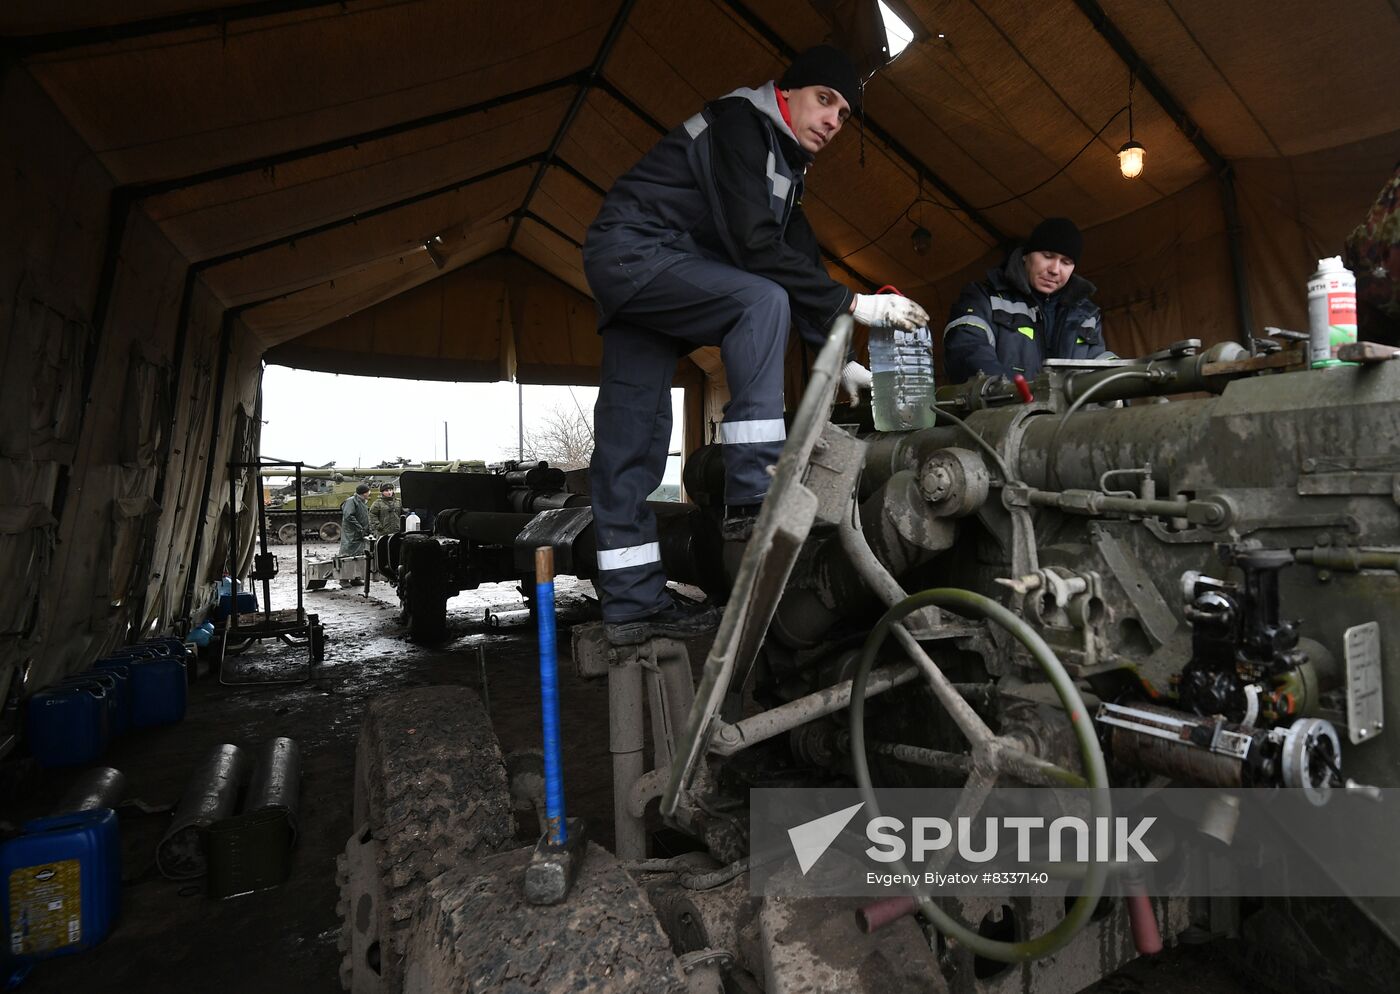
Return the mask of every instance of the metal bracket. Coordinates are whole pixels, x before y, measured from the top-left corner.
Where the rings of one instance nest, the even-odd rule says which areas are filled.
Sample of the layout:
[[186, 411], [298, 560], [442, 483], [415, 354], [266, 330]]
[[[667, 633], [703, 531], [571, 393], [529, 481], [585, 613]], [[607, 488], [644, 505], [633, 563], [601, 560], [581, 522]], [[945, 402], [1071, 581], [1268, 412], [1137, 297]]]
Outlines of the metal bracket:
[[1158, 646], [1165, 644], [1176, 632], [1179, 626], [1176, 617], [1139, 560], [1128, 555], [1117, 538], [1104, 528], [1096, 525], [1091, 527], [1092, 540], [1109, 570], [1123, 589], [1150, 639]]
[[779, 461], [770, 492], [755, 523], [753, 535], [746, 545], [727, 606], [709, 656], [676, 755], [661, 806], [663, 816], [673, 819], [680, 804], [680, 795], [694, 775], [708, 746], [710, 732], [736, 670], [745, 670], [761, 644], [800, 551], [817, 516], [820, 499], [802, 484], [816, 443], [823, 432], [854, 323], [848, 316], [838, 317], [814, 365]]
[[578, 564], [573, 561], [573, 543], [593, 522], [592, 506], [548, 509], [540, 512], [526, 524], [514, 541], [514, 564], [523, 576], [533, 572], [535, 549], [546, 545], [553, 548], [557, 573], [577, 575]]

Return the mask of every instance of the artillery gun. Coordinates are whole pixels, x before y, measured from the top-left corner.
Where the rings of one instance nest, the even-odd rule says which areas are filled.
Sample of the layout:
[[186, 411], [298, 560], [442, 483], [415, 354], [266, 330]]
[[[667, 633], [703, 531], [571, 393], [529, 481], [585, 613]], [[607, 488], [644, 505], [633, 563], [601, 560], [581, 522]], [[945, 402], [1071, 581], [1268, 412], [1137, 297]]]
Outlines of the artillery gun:
[[[378, 501], [378, 485], [396, 483], [402, 471], [457, 472], [484, 472], [484, 463], [455, 460], [396, 466], [302, 468], [303, 493], [297, 496], [292, 483], [265, 491], [265, 509], [269, 537], [280, 544], [290, 544], [296, 541], [296, 508], [301, 503], [303, 537], [315, 536], [324, 542], [337, 542], [340, 537], [341, 505], [355, 492], [356, 486], [363, 482], [371, 487], [370, 502]], [[284, 468], [289, 476], [293, 468], [274, 466], [263, 471], [269, 477]]]
[[[663, 559], [672, 578], [702, 583], [728, 602], [698, 681], [682, 644], [662, 639], [632, 649], [608, 646], [598, 625], [573, 629], [573, 664], [580, 678], [608, 680], [616, 854], [593, 847], [563, 910], [523, 906], [505, 766], [479, 701], [463, 688], [421, 688], [372, 703], [357, 758], [354, 834], [342, 862], [346, 986], [353, 991], [546, 989], [559, 970], [589, 978], [591, 991], [1078, 991], [1137, 956], [1126, 900], [1104, 899], [1088, 884], [1077, 898], [942, 898], [876, 936], [857, 933], [849, 913], [750, 894], [749, 788], [840, 783], [960, 786], [970, 812], [994, 783], [1324, 788], [1349, 784], [1398, 785], [1400, 744], [1383, 732], [1399, 705], [1379, 689], [1400, 667], [1400, 362], [1308, 370], [1302, 350], [1251, 355], [1237, 345], [1184, 342], [1144, 359], [1051, 363], [1032, 385], [982, 379], [938, 391], [939, 426], [910, 432], [860, 435], [829, 424], [830, 402], [851, 325], [841, 320], [818, 359], [752, 535], [744, 544], [719, 540], [723, 477], [713, 451], [697, 451], [686, 466], [686, 489], [700, 504], [661, 519]], [[407, 536], [400, 551], [400, 593], [433, 604], [449, 587], [521, 575], [535, 547], [552, 546], [560, 571], [586, 576], [596, 569], [589, 508], [561, 506], [513, 518], [469, 504], [438, 514], [437, 534]], [[1269, 925], [1252, 925], [1239, 898], [1194, 902], [1167, 894], [1138, 905], [1165, 936], [1305, 931], [1308, 901], [1267, 906]], [[1325, 913], [1364, 956], [1347, 951], [1381, 991], [1393, 980], [1400, 919], [1386, 902], [1361, 899]], [[670, 861], [651, 858], [648, 829], [660, 823], [689, 837], [699, 851]], [[551, 935], [548, 962], [506, 941], [511, 929]], [[442, 788], [419, 802], [398, 783], [430, 771]], [[1326, 969], [1301, 959], [1290, 968], [1322, 984]], [[644, 759], [644, 712], [652, 729], [653, 759]]]

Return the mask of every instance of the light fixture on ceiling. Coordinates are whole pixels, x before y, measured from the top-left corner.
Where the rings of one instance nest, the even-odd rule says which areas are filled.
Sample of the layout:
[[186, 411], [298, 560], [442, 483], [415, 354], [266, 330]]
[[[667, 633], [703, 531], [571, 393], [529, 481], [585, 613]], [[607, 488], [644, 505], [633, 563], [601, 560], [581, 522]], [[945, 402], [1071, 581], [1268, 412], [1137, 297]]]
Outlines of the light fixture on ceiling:
[[443, 270], [445, 263], [445, 259], [439, 249], [441, 241], [440, 237], [435, 237], [424, 242], [423, 246], [429, 257], [438, 270]]
[[886, 4], [877, 0], [878, 8], [885, 31], [888, 60], [892, 61], [902, 53], [914, 39], [914, 31]]
[[1141, 175], [1144, 169], [1145, 149], [1143, 145], [1133, 140], [1129, 140], [1120, 149], [1118, 153], [1121, 173], [1125, 178], [1132, 179]]
[[1118, 152], [1121, 173], [1126, 178], [1131, 179], [1136, 178], [1143, 173], [1146, 148], [1133, 137], [1133, 119], [1132, 98], [1135, 85], [1135, 72], [1130, 72], [1130, 80], [1128, 100], [1129, 140], [1121, 146]]
[[932, 233], [920, 223], [911, 234], [911, 241], [914, 252], [921, 256], [928, 254], [932, 246]]

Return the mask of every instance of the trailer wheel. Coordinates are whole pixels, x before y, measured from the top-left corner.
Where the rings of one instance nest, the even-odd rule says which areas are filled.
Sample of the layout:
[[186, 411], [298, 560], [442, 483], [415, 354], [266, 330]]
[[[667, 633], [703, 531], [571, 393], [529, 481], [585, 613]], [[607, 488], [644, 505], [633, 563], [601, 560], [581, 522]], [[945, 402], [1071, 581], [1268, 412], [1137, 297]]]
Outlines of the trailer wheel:
[[420, 643], [439, 640], [446, 634], [446, 604], [449, 593], [446, 588], [444, 556], [442, 547], [431, 535], [406, 537], [401, 547], [398, 588], [411, 637]]
[[522, 881], [532, 850], [528, 848], [491, 857], [448, 872], [428, 883], [416, 912], [408, 941], [404, 967], [404, 994], [558, 994], [586, 989], [591, 994], [680, 994], [688, 989], [678, 962], [644, 894], [612, 854], [593, 843], [567, 901], [543, 908], [524, 903]]
[[338, 522], [324, 522], [318, 529], [318, 536], [322, 542], [338, 542], [341, 536], [341, 528]]
[[279, 542], [283, 544], [295, 544], [297, 538], [298, 532], [295, 522], [285, 522], [277, 530], [276, 535]]
[[402, 988], [402, 957], [411, 915], [425, 883], [443, 871], [514, 846], [514, 819], [500, 747], [478, 695], [464, 687], [427, 687], [384, 695], [369, 703], [358, 741], [353, 801], [355, 832], [347, 844], [341, 887], [342, 939], [346, 950], [341, 970], [342, 986], [356, 994], [397, 994]]

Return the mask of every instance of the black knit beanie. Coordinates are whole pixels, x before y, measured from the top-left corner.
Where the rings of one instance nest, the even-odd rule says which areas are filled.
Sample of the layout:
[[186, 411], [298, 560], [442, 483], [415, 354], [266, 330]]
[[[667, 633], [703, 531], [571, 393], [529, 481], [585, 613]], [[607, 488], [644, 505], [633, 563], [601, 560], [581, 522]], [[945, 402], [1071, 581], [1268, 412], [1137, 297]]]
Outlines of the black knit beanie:
[[780, 89], [791, 89], [817, 85], [830, 87], [842, 95], [850, 106], [852, 113], [860, 113], [862, 91], [860, 77], [853, 63], [843, 52], [829, 45], [819, 45], [805, 51], [797, 56], [778, 82]]
[[1071, 220], [1062, 217], [1046, 218], [1033, 230], [1026, 243], [1026, 251], [1044, 251], [1057, 253], [1069, 257], [1077, 266], [1081, 259], [1083, 244], [1083, 238], [1081, 232]]

